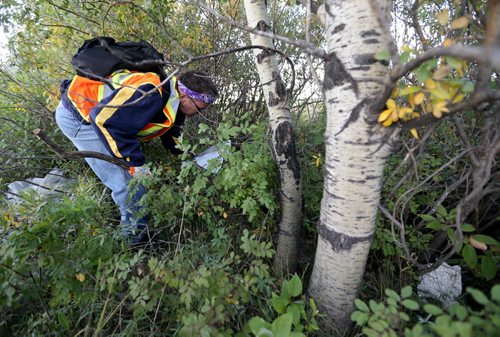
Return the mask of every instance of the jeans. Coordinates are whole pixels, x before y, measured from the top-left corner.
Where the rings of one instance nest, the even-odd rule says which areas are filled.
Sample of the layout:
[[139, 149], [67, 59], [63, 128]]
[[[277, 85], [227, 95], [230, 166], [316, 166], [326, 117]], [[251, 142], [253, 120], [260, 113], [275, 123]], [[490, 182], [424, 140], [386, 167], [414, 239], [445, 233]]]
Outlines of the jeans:
[[[136, 214], [139, 210], [138, 202], [146, 192], [146, 189], [141, 185], [136, 184], [131, 191], [128, 187], [129, 183], [132, 178], [128, 171], [116, 165], [106, 161], [94, 158], [84, 158], [101, 182], [112, 191], [112, 198], [119, 208], [121, 217], [120, 221], [120, 225], [123, 235], [133, 241], [141, 241], [147, 229], [147, 218], [137, 218]], [[59, 103], [55, 115], [56, 121], [59, 127], [67, 138], [81, 151], [93, 151], [112, 156], [98, 137], [92, 126], [81, 123], [73, 114], [73, 113], [65, 108], [62, 103]]]

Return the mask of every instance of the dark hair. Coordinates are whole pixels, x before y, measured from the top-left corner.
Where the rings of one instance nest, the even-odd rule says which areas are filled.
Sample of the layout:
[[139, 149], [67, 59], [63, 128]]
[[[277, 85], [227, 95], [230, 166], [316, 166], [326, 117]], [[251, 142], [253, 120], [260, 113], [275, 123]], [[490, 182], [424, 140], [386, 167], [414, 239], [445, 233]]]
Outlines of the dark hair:
[[218, 95], [218, 91], [214, 83], [211, 79], [210, 76], [203, 72], [198, 70], [189, 71], [183, 72], [177, 77], [179, 81], [181, 81], [185, 86], [194, 91], [211, 95], [217, 97]]

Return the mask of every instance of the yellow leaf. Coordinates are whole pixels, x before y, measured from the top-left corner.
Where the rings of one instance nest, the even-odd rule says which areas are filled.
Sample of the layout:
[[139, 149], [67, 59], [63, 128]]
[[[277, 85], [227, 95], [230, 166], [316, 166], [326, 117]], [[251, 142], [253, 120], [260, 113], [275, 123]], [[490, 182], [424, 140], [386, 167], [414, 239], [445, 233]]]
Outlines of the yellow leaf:
[[228, 218], [228, 214], [225, 212], [223, 212], [223, 218], [226, 219]]
[[435, 118], [440, 119], [442, 116], [442, 111], [438, 109], [433, 109], [432, 113]]
[[420, 90], [420, 87], [416, 86], [411, 86], [403, 88], [400, 92], [401, 95], [406, 95], [417, 92]]
[[412, 136], [418, 140], [419, 138], [417, 130], [415, 128], [411, 128], [413, 129], [410, 129], [410, 134], [411, 132]]
[[398, 117], [402, 119], [402, 118], [406, 118], [407, 114], [409, 117], [413, 112], [414, 111], [410, 108], [404, 107], [406, 108], [401, 108], [398, 113]]
[[443, 43], [444, 48], [445, 47], [449, 47], [454, 44], [454, 40], [452, 39], [447, 38]]
[[470, 20], [469, 19], [467, 16], [463, 16], [461, 17], [456, 19], [451, 22], [451, 29], [457, 29], [466, 28], [468, 25]]
[[445, 101], [441, 101], [435, 104], [434, 104], [432, 112], [433, 116], [438, 119], [442, 117], [442, 113], [445, 112], [449, 112], [448, 108], [446, 106], [447, 102]]
[[408, 45], [403, 45], [402, 47], [402, 51], [404, 52], [408, 52], [412, 50], [411, 49]]
[[378, 118], [378, 122], [382, 122], [386, 120], [392, 112], [392, 110], [390, 109], [386, 109], [388, 110], [385, 110], [380, 114]]
[[398, 88], [394, 88], [391, 93], [391, 97], [394, 98], [396, 98], [398, 96], [399, 92]]
[[433, 97], [444, 100], [447, 100], [451, 98], [451, 96], [449, 92], [443, 88], [439, 87], [429, 91], [431, 92], [431, 93]]
[[396, 108], [396, 102], [394, 100], [390, 99], [388, 99], [386, 103], [386, 106], [389, 107], [387, 108], [392, 110]]
[[75, 276], [78, 281], [83, 282], [85, 281], [85, 275], [81, 273], [77, 273]]
[[319, 167], [321, 162], [321, 159], [318, 155], [315, 162], [315, 166], [318, 167]]
[[436, 88], [436, 82], [430, 78], [426, 80], [424, 84], [426, 89], [427, 89], [431, 90]]
[[425, 94], [421, 92], [416, 95], [415, 94], [414, 103], [416, 105], [421, 105], [425, 98]]
[[482, 242], [480, 242], [471, 237], [469, 237], [469, 242], [473, 247], [478, 249], [481, 250], [487, 250], [487, 248], [488, 248], [486, 244]]
[[390, 126], [392, 124], [392, 120], [393, 119], [389, 118], [387, 119], [383, 122], [383, 126], [386, 127]]
[[398, 112], [397, 110], [393, 110], [391, 114], [390, 119], [394, 122], [398, 121], [399, 117], [398, 116]]
[[457, 103], [463, 100], [464, 99], [464, 95], [460, 94], [457, 95], [453, 98], [452, 103]]
[[436, 17], [440, 25], [444, 27], [447, 25], [449, 18], [449, 11], [446, 9], [436, 14]]
[[411, 108], [414, 109], [415, 105], [415, 96], [414, 94], [410, 94], [408, 100]]

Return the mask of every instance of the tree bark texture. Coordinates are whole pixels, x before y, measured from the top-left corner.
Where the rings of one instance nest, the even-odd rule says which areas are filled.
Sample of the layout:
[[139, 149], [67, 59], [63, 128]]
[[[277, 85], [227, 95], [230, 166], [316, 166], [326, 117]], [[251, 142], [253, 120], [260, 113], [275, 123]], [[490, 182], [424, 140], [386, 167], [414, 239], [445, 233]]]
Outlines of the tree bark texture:
[[[295, 272], [297, 263], [297, 244], [300, 230], [302, 203], [302, 194], [300, 170], [296, 153], [295, 138], [287, 96], [286, 87], [280, 75], [275, 54], [270, 51], [254, 49], [256, 67], [267, 103], [269, 114], [269, 127], [271, 152], [280, 172], [280, 196], [281, 216], [279, 228], [276, 258], [275, 262], [278, 269], [282, 274]], [[244, 4], [249, 27], [256, 27], [260, 30], [266, 31], [271, 29], [266, 7], [266, 0], [245, 0]], [[250, 34], [251, 44], [275, 49], [272, 39], [266, 37]]]
[[324, 91], [327, 114], [327, 125], [325, 133], [325, 158], [324, 187], [318, 229], [318, 241], [314, 265], [308, 292], [316, 301], [322, 313], [328, 315], [322, 325], [340, 335], [344, 333], [349, 324], [351, 314], [361, 283], [369, 250], [375, 231], [375, 224], [385, 162], [390, 153], [388, 129], [382, 128], [377, 123], [378, 112], [370, 107], [380, 97], [384, 90], [383, 81], [387, 79], [388, 68], [373, 58], [376, 52], [388, 49], [389, 31], [381, 25], [380, 13], [386, 13], [390, 6], [390, 0], [371, 1], [367, 0], [328, 0], [325, 5], [328, 59], [325, 65]]

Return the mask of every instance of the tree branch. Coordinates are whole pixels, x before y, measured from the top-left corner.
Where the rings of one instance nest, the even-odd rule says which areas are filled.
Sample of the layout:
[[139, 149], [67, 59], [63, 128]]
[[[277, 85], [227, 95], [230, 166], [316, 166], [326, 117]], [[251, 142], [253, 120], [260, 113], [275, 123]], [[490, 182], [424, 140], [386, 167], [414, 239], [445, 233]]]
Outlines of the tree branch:
[[[483, 103], [492, 101], [500, 99], [500, 89], [495, 91], [487, 91], [477, 92], [472, 95], [469, 99], [447, 106], [449, 112], [443, 115], [441, 119], [446, 118], [450, 116], [454, 113], [462, 111], [467, 110], [477, 109], [477, 106]], [[422, 116], [418, 118], [412, 119], [401, 124], [404, 130], [431, 124], [440, 120], [436, 118], [430, 113]]]
[[191, 1], [187, 0], [186, 2], [193, 5], [200, 7], [207, 11], [210, 14], [221, 20], [226, 22], [234, 27], [241, 29], [250, 33], [267, 37], [273, 39], [278, 40], [297, 47], [304, 50], [311, 55], [317, 57], [324, 59], [327, 59], [327, 54], [322, 48], [318, 48], [313, 44], [303, 40], [292, 39], [287, 37], [264, 31], [259, 30], [257, 27], [253, 28], [231, 19], [225, 16], [220, 14], [212, 9], [201, 2], [196, 0]]
[[86, 158], [95, 158], [103, 160], [119, 166], [124, 169], [128, 171], [129, 167], [124, 160], [109, 156], [98, 152], [90, 151], [84, 151], [66, 152], [52, 141], [43, 131], [39, 129], [34, 129], [33, 133], [36, 137], [45, 142], [49, 147], [52, 150], [61, 158], [65, 159]]

